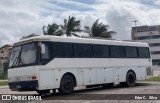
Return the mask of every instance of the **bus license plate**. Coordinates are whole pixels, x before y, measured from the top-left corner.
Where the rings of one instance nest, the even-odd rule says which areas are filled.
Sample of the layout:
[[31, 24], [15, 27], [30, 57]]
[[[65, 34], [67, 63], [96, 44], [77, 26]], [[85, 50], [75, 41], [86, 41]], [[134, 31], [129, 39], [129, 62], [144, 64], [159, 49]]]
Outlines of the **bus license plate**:
[[16, 88], [21, 88], [21, 86], [19, 85], [17, 85]]

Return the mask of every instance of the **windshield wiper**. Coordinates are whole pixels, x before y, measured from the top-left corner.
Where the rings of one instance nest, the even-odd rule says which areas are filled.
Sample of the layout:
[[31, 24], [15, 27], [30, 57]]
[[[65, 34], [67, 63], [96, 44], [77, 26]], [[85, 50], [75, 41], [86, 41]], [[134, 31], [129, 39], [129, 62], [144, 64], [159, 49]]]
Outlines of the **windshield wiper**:
[[20, 62], [23, 66], [24, 62], [23, 58], [19, 57], [16, 57], [14, 61], [13, 62], [12, 67], [16, 65], [16, 64], [19, 65], [20, 65]]
[[17, 56], [13, 62], [12, 66], [10, 67], [13, 67], [15, 63], [15, 61], [17, 65], [16, 59], [17, 61], [18, 57]]

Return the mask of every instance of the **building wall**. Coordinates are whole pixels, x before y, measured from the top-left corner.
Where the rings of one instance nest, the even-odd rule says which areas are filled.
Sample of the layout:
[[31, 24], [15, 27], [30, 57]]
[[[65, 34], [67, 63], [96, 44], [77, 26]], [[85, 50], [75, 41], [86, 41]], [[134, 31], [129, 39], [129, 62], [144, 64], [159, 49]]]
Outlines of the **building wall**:
[[0, 48], [0, 72], [7, 72], [8, 66], [8, 60], [10, 56], [12, 48], [12, 46], [8, 45], [4, 45], [4, 46]]
[[132, 27], [132, 31], [131, 34], [132, 40], [140, 42], [144, 42], [149, 44], [150, 46], [151, 55], [152, 59], [153, 65], [160, 66], [160, 25], [156, 25], [154, 26], [146, 26]]
[[8, 59], [11, 53], [11, 51], [12, 47], [8, 45], [6, 46], [2, 46], [4, 47], [0, 48], [0, 60], [3, 60]]

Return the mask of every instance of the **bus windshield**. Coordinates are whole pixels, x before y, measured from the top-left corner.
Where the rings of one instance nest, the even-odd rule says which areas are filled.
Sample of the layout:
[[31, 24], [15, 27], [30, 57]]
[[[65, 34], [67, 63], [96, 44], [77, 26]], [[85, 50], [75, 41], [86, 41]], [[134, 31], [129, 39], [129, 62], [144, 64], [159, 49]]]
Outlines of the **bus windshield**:
[[14, 47], [12, 51], [10, 60], [9, 67], [23, 66], [25, 65], [34, 64], [36, 61], [37, 44], [35, 42], [33, 43], [29, 43]]

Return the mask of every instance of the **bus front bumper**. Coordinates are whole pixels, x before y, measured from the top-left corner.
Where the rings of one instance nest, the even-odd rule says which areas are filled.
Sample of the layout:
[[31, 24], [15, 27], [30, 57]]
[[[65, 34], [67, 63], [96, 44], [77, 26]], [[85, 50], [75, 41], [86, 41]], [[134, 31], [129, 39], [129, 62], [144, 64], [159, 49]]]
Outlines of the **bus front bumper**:
[[8, 83], [9, 87], [12, 91], [33, 91], [37, 90], [38, 86], [38, 80], [34, 80], [32, 81], [22, 81], [14, 82], [10, 82]]

